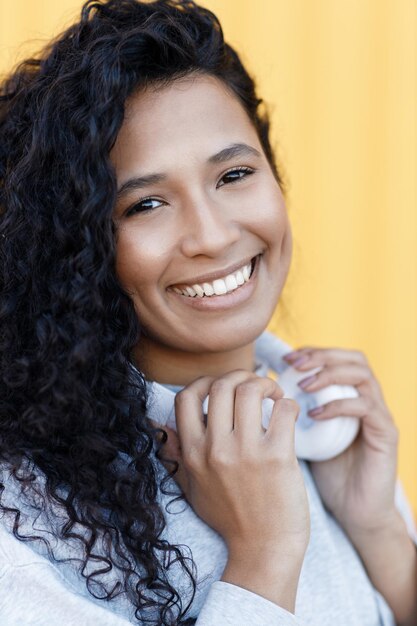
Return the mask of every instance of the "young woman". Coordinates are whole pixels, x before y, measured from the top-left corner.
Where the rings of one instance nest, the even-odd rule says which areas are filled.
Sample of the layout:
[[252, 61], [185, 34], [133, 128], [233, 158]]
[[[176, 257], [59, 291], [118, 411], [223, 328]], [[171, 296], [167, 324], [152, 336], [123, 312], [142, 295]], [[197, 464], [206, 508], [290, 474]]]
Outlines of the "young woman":
[[[0, 623], [7, 626], [64, 624], [106, 625], [140, 624], [372, 626], [416, 623], [416, 551], [406, 501], [396, 485], [397, 430], [365, 355], [357, 351], [306, 347], [286, 357], [300, 372], [322, 367], [307, 393], [335, 383], [355, 386], [359, 397], [329, 402], [315, 420], [354, 415], [362, 422], [359, 434], [347, 451], [327, 461], [309, 463], [295, 457], [294, 429], [299, 407], [267, 373], [266, 363], [256, 358], [255, 347], [275, 309], [290, 267], [292, 240], [281, 180], [268, 139], [269, 123], [251, 79], [233, 49], [225, 43], [215, 15], [189, 1], [88, 0], [83, 7], [80, 21], [52, 42], [39, 59], [26, 60], [3, 84], [0, 107], [1, 377]], [[149, 384], [154, 381], [175, 392], [176, 433], [151, 421]], [[262, 428], [262, 400], [268, 397], [274, 401], [270, 425]], [[207, 416], [201, 403], [210, 394]]]

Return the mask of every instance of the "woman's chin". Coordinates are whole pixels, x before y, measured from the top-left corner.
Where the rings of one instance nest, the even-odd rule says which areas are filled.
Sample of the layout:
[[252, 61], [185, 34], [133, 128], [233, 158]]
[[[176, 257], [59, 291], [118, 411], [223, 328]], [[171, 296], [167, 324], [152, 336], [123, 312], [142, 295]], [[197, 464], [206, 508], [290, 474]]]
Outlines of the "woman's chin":
[[182, 348], [186, 351], [190, 351], [196, 353], [222, 353], [233, 352], [251, 344], [257, 339], [266, 328], [269, 320], [269, 317], [263, 324], [258, 318], [256, 323], [250, 323], [240, 324], [236, 321], [230, 327], [227, 323], [223, 323], [220, 328], [219, 326], [210, 333], [201, 333], [198, 339], [194, 336], [192, 340], [188, 340]]

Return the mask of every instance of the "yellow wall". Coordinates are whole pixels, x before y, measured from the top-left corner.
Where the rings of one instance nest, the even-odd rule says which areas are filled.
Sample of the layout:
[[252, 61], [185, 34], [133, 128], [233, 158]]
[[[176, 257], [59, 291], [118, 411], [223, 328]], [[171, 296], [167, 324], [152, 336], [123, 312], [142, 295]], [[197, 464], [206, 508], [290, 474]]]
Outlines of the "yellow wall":
[[[256, 76], [262, 97], [273, 106], [273, 137], [289, 183], [288, 204], [295, 242], [292, 267], [283, 296], [289, 316], [279, 306], [271, 328], [293, 345], [336, 346], [363, 350], [384, 390], [385, 399], [400, 429], [399, 471], [409, 497], [417, 513], [417, 201], [416, 193], [417, 149], [416, 39], [417, 6], [414, 0], [234, 0], [205, 0], [204, 4], [220, 17], [227, 39], [241, 51], [243, 59]], [[69, 23], [82, 4], [77, 0], [42, 0], [0, 0], [0, 72], [4, 72], [18, 59], [40, 46], [41, 42]]]

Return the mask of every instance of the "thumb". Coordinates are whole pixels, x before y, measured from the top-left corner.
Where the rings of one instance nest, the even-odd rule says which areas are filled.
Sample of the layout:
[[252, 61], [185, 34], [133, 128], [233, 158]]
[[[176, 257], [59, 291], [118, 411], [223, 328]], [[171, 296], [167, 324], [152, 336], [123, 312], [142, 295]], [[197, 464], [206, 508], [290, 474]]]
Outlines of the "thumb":
[[[152, 422], [155, 427], [164, 430], [168, 437], [167, 441], [160, 447], [160, 459], [159, 459], [168, 472], [172, 472], [174, 468], [172, 461], [176, 461], [178, 464], [178, 469], [172, 477], [181, 488], [185, 495], [187, 495], [188, 485], [188, 479], [186, 471], [183, 464], [180, 441], [177, 432], [171, 428], [157, 424]], [[162, 435], [158, 435], [156, 440], [160, 443], [162, 439]]]

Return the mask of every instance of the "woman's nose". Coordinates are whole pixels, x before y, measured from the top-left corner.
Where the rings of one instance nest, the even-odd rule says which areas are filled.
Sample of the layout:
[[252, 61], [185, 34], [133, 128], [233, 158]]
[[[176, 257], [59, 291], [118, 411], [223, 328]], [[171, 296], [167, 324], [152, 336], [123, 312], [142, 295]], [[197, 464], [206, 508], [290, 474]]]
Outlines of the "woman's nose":
[[238, 215], [235, 210], [232, 215], [230, 207], [225, 207], [206, 198], [200, 199], [198, 202], [194, 201], [184, 213], [184, 221], [182, 243], [182, 251], [185, 256], [191, 257], [199, 255], [212, 256], [217, 256], [232, 244], [239, 240], [241, 233], [241, 228], [237, 221]]

